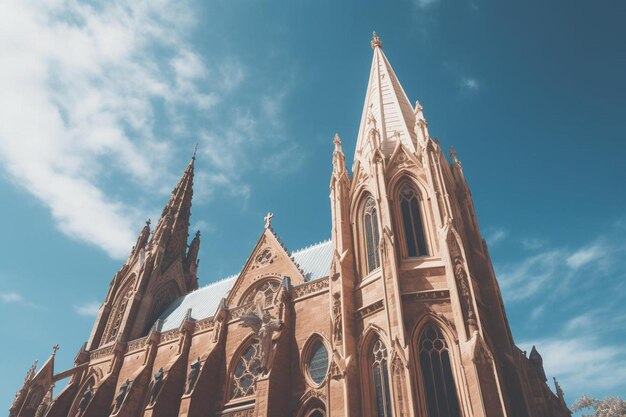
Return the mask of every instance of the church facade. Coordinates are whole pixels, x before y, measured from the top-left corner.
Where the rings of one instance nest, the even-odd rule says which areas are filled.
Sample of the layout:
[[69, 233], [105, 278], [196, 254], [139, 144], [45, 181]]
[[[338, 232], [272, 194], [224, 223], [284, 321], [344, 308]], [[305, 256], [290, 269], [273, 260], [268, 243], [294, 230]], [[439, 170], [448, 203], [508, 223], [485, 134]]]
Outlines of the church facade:
[[[153, 231], [149, 222], [141, 231], [129, 257], [112, 280], [89, 337], [69, 370], [55, 372], [53, 354], [39, 370], [32, 366], [11, 407], [9, 417], [287, 417], [505, 417], [562, 417], [571, 415], [555, 379], [556, 394], [548, 387], [541, 357], [535, 348], [528, 355], [515, 345], [485, 241], [481, 236], [470, 192], [461, 164], [453, 150], [449, 162], [438, 140], [431, 138], [421, 104], [411, 105], [382, 49], [380, 38], [372, 38], [373, 58], [351, 174], [347, 168], [340, 138], [335, 135], [330, 188], [332, 227], [330, 239], [292, 253], [281, 243], [268, 215], [261, 235], [240, 273], [198, 289], [199, 231], [188, 244], [195, 157], [189, 163]], [[70, 378], [62, 392], [52, 394], [55, 382]]]

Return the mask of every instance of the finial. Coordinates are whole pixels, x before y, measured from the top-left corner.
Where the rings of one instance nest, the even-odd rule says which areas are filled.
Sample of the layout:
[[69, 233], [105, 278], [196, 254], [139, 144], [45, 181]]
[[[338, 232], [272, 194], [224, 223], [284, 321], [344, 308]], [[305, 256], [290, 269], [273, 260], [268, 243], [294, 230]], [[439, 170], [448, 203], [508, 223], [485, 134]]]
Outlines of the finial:
[[457, 155], [456, 151], [454, 147], [451, 147], [450, 150], [450, 157], [454, 160], [452, 161], [456, 162], [458, 161], [457, 156]]
[[274, 215], [272, 212], [268, 212], [266, 216], [264, 217], [265, 223], [265, 228], [267, 229], [271, 227], [271, 222]]
[[341, 148], [342, 142], [340, 138], [338, 133], [335, 133], [333, 141], [333, 143], [335, 146], [335, 151], [341, 151]]
[[196, 143], [192, 157], [192, 160], [195, 160], [196, 158], [197, 151], [198, 149], [198, 143]]
[[371, 42], [371, 46], [373, 50], [374, 49], [377, 47], [383, 48], [382, 47], [382, 42], [375, 31], [374, 30]]
[[196, 238], [200, 238], [200, 234], [201, 234], [200, 230], [197, 230], [195, 234], [195, 236]]
[[146, 226], [148, 226], [148, 228], [151, 224], [151, 220], [149, 217], [146, 222]]
[[52, 355], [53, 357], [60, 348], [58, 344], [56, 344], [52, 347], [53, 351]]

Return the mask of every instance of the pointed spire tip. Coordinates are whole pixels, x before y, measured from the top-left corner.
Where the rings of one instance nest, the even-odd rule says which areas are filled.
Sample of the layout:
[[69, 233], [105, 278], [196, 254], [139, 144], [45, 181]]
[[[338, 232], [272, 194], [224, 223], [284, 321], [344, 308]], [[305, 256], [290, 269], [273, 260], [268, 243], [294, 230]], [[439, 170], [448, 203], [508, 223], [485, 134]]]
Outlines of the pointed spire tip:
[[196, 157], [199, 144], [197, 143], [196, 142], [194, 149], [193, 155], [192, 156], [192, 160], [195, 161]]
[[377, 47], [382, 48], [382, 42], [378, 35], [377, 35], [376, 31], [374, 31], [372, 36], [371, 45], [372, 49], [374, 49]]

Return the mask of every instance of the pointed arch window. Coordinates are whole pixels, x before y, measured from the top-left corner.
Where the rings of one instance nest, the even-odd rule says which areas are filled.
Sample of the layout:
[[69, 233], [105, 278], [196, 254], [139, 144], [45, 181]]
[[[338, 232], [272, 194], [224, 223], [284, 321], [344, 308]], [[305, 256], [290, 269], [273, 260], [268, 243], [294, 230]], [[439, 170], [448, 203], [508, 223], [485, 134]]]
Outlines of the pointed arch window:
[[256, 391], [256, 387], [255, 380], [259, 373], [260, 363], [258, 353], [258, 348], [257, 344], [253, 343], [246, 349], [240, 357], [231, 378], [230, 399], [234, 399], [246, 397], [253, 395]]
[[379, 231], [377, 209], [374, 199], [370, 196], [365, 201], [363, 213], [363, 220], [366, 258], [367, 264], [367, 273], [369, 273], [376, 269], [380, 266], [379, 241]]
[[423, 224], [420, 207], [420, 201], [414, 189], [405, 183], [400, 192], [400, 205], [402, 217], [402, 222], [406, 244], [407, 255], [410, 257], [415, 257], [428, 255], [426, 244]]
[[429, 417], [461, 417], [457, 396], [447, 344], [440, 329], [432, 325], [428, 325], [421, 334], [419, 340], [419, 361], [423, 379]]
[[392, 410], [390, 394], [388, 368], [388, 356], [386, 347], [380, 339], [377, 339], [372, 346], [371, 357], [371, 361], [374, 391], [375, 395], [375, 403], [376, 417], [392, 417]]

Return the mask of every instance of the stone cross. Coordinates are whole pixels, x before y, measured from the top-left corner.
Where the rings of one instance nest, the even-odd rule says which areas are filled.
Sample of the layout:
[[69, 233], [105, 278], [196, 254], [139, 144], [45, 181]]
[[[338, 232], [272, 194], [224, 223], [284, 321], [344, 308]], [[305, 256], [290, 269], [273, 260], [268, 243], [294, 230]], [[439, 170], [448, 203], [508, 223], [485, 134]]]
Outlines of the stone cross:
[[57, 354], [56, 353], [60, 348], [58, 344], [55, 344], [52, 349], [53, 349], [53, 355]]
[[273, 216], [274, 216], [272, 212], [268, 212], [266, 216], [264, 217], [265, 223], [265, 227], [266, 229], [271, 227], [271, 223]]

